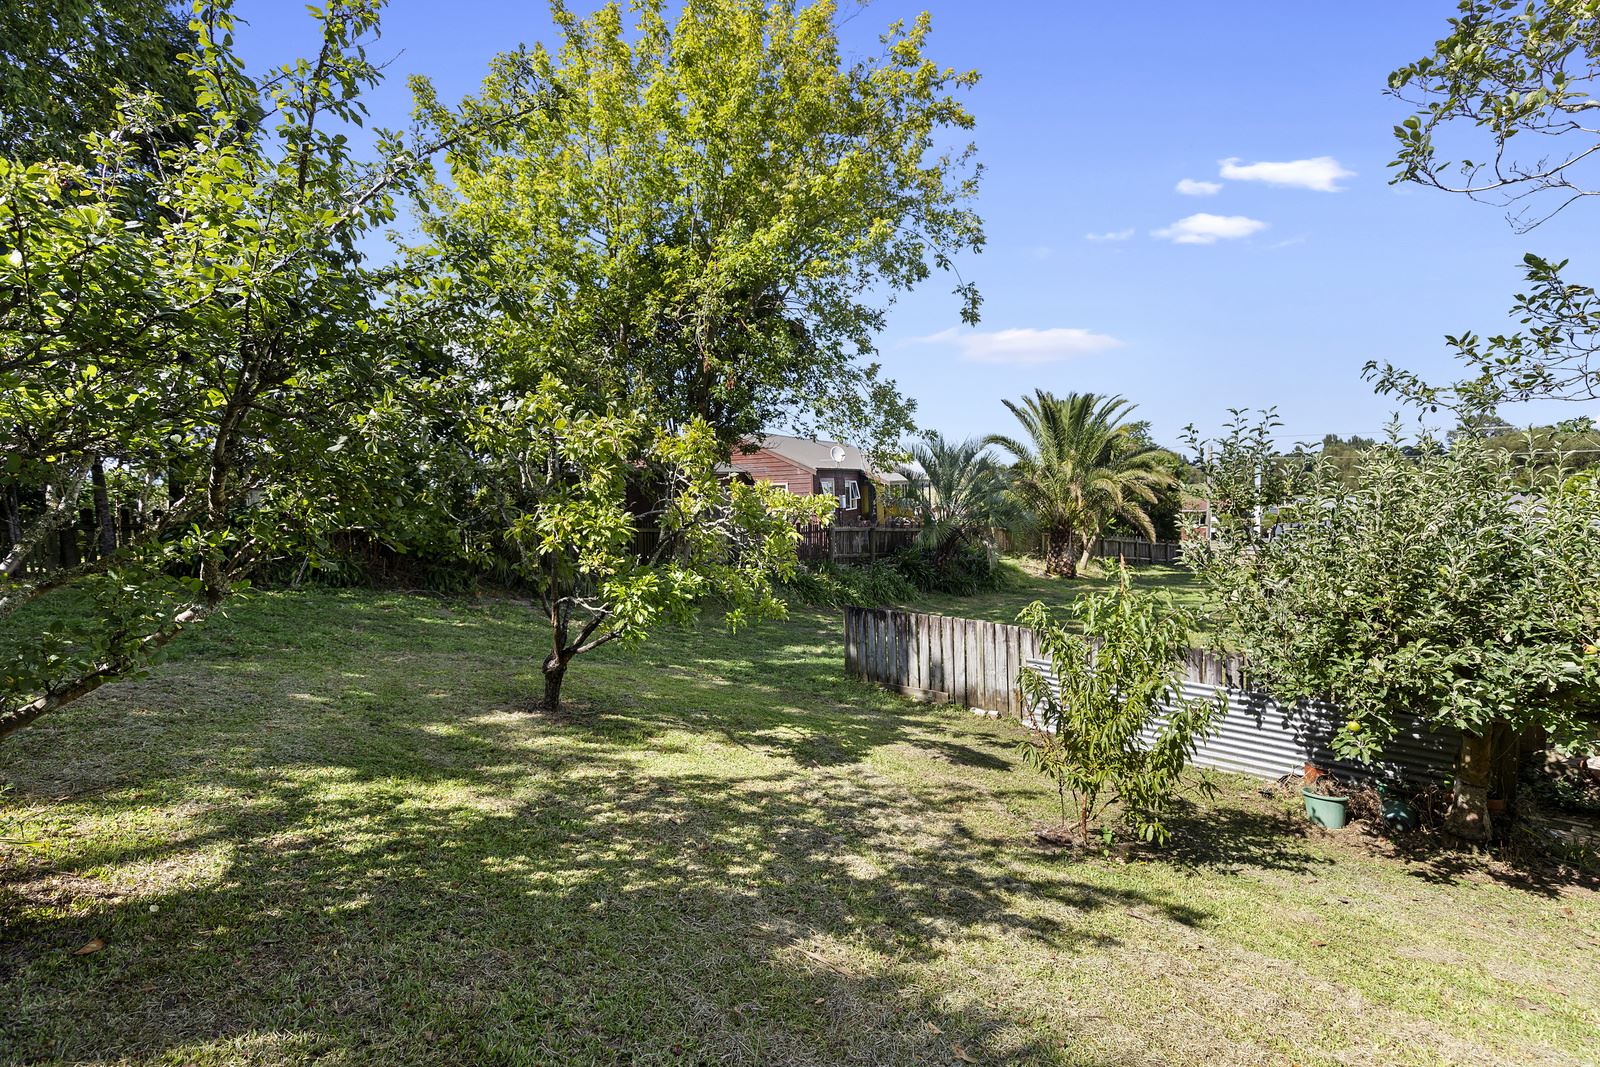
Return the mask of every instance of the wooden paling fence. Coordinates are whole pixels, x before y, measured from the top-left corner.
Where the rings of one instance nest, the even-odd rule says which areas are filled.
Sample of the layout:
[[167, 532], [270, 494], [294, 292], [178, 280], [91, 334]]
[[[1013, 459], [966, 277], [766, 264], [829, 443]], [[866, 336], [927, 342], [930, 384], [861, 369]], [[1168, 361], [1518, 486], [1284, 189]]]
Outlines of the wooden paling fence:
[[975, 709], [1020, 716], [1025, 705], [1017, 681], [1023, 664], [1037, 656], [1034, 634], [1026, 628], [1007, 624], [895, 610], [849, 607], [845, 614], [845, 656], [847, 672], [922, 700], [959, 704]]
[[914, 544], [918, 530], [914, 527], [898, 526], [867, 526], [863, 527], [836, 526], [832, 527], [814, 527], [803, 530], [798, 552], [800, 559], [810, 561], [831, 560], [844, 563], [871, 561], [910, 547]]
[[1182, 562], [1182, 544], [1176, 541], [1150, 541], [1136, 537], [1107, 536], [1097, 539], [1093, 553], [1096, 557], [1114, 560], [1121, 559], [1130, 565], [1147, 564], [1177, 564]]

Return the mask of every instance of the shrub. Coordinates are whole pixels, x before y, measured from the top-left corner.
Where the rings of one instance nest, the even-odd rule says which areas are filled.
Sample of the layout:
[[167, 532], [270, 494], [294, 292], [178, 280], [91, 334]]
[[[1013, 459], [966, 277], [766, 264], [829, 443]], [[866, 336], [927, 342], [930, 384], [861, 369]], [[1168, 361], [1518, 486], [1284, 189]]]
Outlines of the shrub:
[[902, 603], [916, 598], [918, 591], [890, 561], [881, 561], [870, 565], [858, 567], [841, 566], [832, 562], [801, 566], [785, 584], [785, 590], [791, 598], [812, 606], [840, 608], [847, 606], [876, 607], [887, 604]]
[[1190, 558], [1214, 595], [1223, 639], [1246, 654], [1255, 681], [1283, 702], [1328, 700], [1338, 705], [1342, 724], [1333, 741], [1342, 755], [1373, 761], [1409, 712], [1436, 728], [1463, 731], [1453, 828], [1472, 837], [1489, 834], [1487, 794], [1514, 790], [1517, 741], [1530, 730], [1542, 730], [1554, 743], [1581, 741], [1600, 706], [1600, 484], [1590, 475], [1544, 481], [1519, 492], [1508, 456], [1459, 440], [1448, 451], [1426, 444], [1412, 455], [1392, 445], [1374, 449], [1350, 475], [1325, 463], [1291, 510], [1279, 511], [1280, 533], [1263, 541], [1241, 528], [1192, 546]]
[[925, 593], [943, 593], [967, 596], [1006, 588], [1016, 582], [1016, 569], [1003, 561], [990, 545], [966, 540], [941, 553], [933, 546], [918, 545], [897, 553], [891, 561], [896, 569], [919, 590]]
[[1031, 736], [1022, 744], [1025, 761], [1055, 781], [1061, 801], [1062, 824], [1068, 824], [1070, 802], [1080, 840], [1087, 841], [1091, 825], [1114, 800], [1128, 829], [1141, 840], [1163, 844], [1170, 835], [1164, 821], [1196, 747], [1224, 707], [1225, 697], [1219, 692], [1214, 699], [1184, 698], [1180, 689], [1193, 619], [1164, 596], [1133, 590], [1126, 567], [1120, 570], [1118, 584], [1106, 593], [1079, 597], [1067, 610], [1081, 633], [1058, 621], [1039, 600], [1022, 610], [1018, 619], [1035, 632], [1041, 653], [1051, 660], [1058, 686], [1033, 668], [1024, 668], [1019, 682], [1033, 713]]

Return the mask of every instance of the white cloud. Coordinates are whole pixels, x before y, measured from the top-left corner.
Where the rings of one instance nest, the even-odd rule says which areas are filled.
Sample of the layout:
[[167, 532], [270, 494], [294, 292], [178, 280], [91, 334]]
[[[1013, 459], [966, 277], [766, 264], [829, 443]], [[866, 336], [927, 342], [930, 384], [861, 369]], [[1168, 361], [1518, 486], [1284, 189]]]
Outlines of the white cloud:
[[1188, 196], [1212, 196], [1221, 191], [1222, 187], [1221, 183], [1183, 178], [1174, 186], [1177, 193]]
[[978, 362], [1032, 365], [1054, 362], [1122, 347], [1126, 343], [1112, 336], [1077, 328], [1017, 328], [985, 331], [966, 328], [950, 328], [928, 336], [912, 339], [917, 343], [956, 345], [963, 359]]
[[1267, 228], [1268, 224], [1262, 221], [1243, 216], [1224, 216], [1207, 213], [1196, 213], [1179, 220], [1165, 228], [1152, 231], [1152, 236], [1166, 239], [1178, 244], [1212, 244], [1219, 240], [1228, 240], [1246, 237]]
[[1235, 157], [1220, 161], [1220, 176], [1227, 180], [1263, 182], [1272, 185], [1292, 187], [1324, 192], [1337, 192], [1343, 189], [1336, 183], [1341, 179], [1355, 176], [1354, 172], [1344, 168], [1331, 155], [1308, 159], [1280, 162], [1261, 162], [1245, 164]]
[[1123, 241], [1132, 238], [1136, 230], [1130, 228], [1100, 233], [1091, 233], [1085, 234], [1085, 239], [1091, 241]]

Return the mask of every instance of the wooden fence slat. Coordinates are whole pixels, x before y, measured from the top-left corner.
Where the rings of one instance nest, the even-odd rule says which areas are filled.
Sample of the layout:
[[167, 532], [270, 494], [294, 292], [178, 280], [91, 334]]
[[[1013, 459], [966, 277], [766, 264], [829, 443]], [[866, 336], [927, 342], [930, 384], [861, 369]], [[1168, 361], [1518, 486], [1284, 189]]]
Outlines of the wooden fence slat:
[[895, 612], [891, 617], [896, 637], [895, 652], [896, 656], [895, 671], [896, 684], [902, 687], [910, 685], [909, 670], [909, 657], [910, 637], [906, 623], [909, 618], [909, 613]]
[[938, 656], [933, 646], [936, 632], [936, 617], [931, 615], [914, 615], [918, 629], [920, 649], [919, 660], [923, 687], [931, 691], [938, 691], [939, 687], [935, 683], [934, 676]]
[[1006, 652], [1005, 659], [1006, 675], [1004, 681], [1005, 689], [1004, 712], [1009, 716], [1015, 716], [1018, 711], [1016, 680], [1019, 664], [1017, 657], [1018, 649], [1018, 638], [1016, 627], [1008, 625], [1004, 629], [1004, 635]]
[[844, 617], [845, 667], [848, 674], [858, 674], [857, 667], [855, 641], [855, 627], [856, 611], [852, 608], [847, 608]]
[[[1025, 707], [1018, 677], [1028, 660], [1037, 656], [1037, 643], [1031, 631], [1017, 625], [895, 610], [848, 607], [844, 614], [844, 659], [847, 673], [924, 699], [943, 700], [980, 710], [1020, 717]], [[1191, 654], [1186, 673], [1192, 680], [1227, 674], [1231, 663], [1199, 652]]]

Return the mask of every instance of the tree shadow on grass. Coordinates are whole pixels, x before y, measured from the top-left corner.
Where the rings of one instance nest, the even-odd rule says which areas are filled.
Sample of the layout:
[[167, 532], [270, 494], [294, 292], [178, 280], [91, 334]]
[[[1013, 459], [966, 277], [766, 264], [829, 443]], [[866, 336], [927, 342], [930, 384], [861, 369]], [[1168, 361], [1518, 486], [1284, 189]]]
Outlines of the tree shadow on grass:
[[1247, 869], [1268, 870], [1305, 874], [1334, 862], [1330, 857], [1314, 854], [1306, 845], [1308, 834], [1305, 822], [1284, 812], [1215, 804], [1199, 804], [1184, 796], [1165, 821], [1172, 838], [1159, 852], [1160, 857], [1176, 864], [1221, 873], [1232, 873]]
[[[329, 1057], [388, 1062], [963, 1062], [959, 1050], [986, 1062], [1061, 1062], [1075, 1033], [1065, 1023], [1047, 1037], [982, 1000], [951, 969], [960, 946], [1041, 942], [1064, 952], [1114, 943], [1101, 913], [1137, 909], [1192, 921], [1189, 908], [1158, 896], [1080, 884], [1015, 854], [1015, 842], [970, 830], [946, 804], [929, 805], [858, 768], [880, 745], [928, 746], [939, 713], [874, 696], [850, 719], [832, 687], [789, 716], [760, 706], [760, 689], [726, 702], [642, 698], [623, 710], [561, 723], [505, 710], [502, 662], [478, 643], [500, 623], [478, 619], [470, 637], [435, 650], [461, 659], [461, 692], [443, 698], [423, 659], [402, 656], [396, 683], [357, 641], [313, 676], [250, 689], [255, 673], [233, 675], [230, 692], [191, 713], [224, 674], [200, 667], [106, 697], [98, 712], [49, 725], [27, 742], [22, 790], [35, 800], [51, 796], [77, 752], [107, 752], [94, 771], [122, 788], [76, 800], [80, 817], [119, 825], [162, 812], [174, 827], [108, 835], [7, 873], [12, 902], [31, 905], [0, 934], [0, 969], [15, 998], [0, 1037], [22, 1059], [152, 1058], [283, 1061]], [[727, 733], [750, 748], [749, 764], [712, 770], [657, 744], [685, 727], [718, 736], [717, 715], [750, 700]], [[980, 743], [936, 742], [966, 766], [997, 770]], [[584, 687], [581, 702], [601, 709], [603, 687]], [[70, 952], [96, 936], [106, 947], [82, 958]]]
[[1484, 848], [1472, 848], [1449, 838], [1441, 832], [1425, 830], [1382, 836], [1368, 832], [1366, 844], [1372, 850], [1390, 856], [1407, 865], [1409, 873], [1426, 884], [1457, 885], [1468, 882], [1489, 881], [1548, 899], [1556, 899], [1573, 890], [1600, 890], [1600, 871], [1564, 861], [1546, 850], [1542, 845], [1522, 838]]

